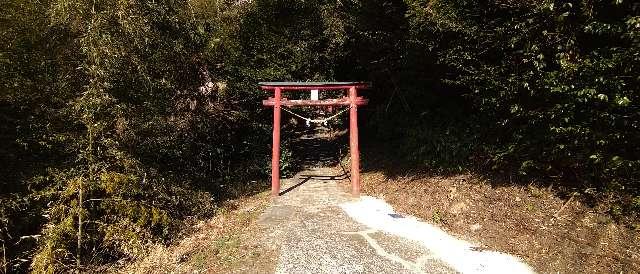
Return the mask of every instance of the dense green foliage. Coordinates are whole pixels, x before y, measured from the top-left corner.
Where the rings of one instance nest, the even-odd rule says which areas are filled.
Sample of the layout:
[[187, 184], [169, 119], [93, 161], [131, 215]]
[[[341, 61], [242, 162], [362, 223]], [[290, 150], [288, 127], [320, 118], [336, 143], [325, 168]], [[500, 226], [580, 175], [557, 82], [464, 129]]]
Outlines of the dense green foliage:
[[573, 182], [584, 188], [630, 193], [636, 196], [634, 200], [623, 202], [632, 208], [639, 209], [639, 186], [636, 178], [640, 177], [640, 150], [634, 144], [640, 141], [640, 115], [638, 86], [640, 79], [640, 4], [630, 1], [547, 1], [539, 3], [491, 1], [480, 3], [473, 1], [438, 1], [429, 3], [410, 3], [410, 21], [414, 46], [434, 55], [440, 65], [445, 66], [439, 80], [447, 86], [460, 89], [483, 121], [481, 145], [494, 169], [512, 170], [524, 175], [561, 177], [564, 182]]
[[[254, 148], [266, 134], [253, 134], [262, 130], [260, 126], [250, 122], [255, 111], [231, 102], [245, 99], [242, 93], [231, 93], [222, 73], [215, 67], [224, 61], [225, 46], [217, 43], [230, 31], [217, 26], [213, 20], [228, 20], [235, 11], [222, 14], [195, 14], [185, 2], [133, 3], [114, 1], [55, 1], [47, 5], [34, 5], [33, 16], [49, 15], [38, 24], [25, 27], [20, 10], [32, 3], [16, 3], [10, 16], [15, 17], [14, 35], [7, 37], [9, 51], [3, 57], [6, 76], [3, 85], [3, 119], [15, 123], [2, 132], [9, 146], [3, 148], [7, 162], [26, 165], [10, 167], [6, 175], [17, 177], [2, 182], [8, 189], [2, 209], [3, 232], [2, 240], [9, 243], [9, 256], [32, 261], [32, 269], [38, 272], [58, 272], [82, 263], [90, 265], [126, 255], [134, 255], [147, 241], [168, 238], [176, 222], [186, 217], [210, 213], [214, 206], [212, 200], [225, 194], [220, 189], [232, 173], [238, 176], [260, 174], [266, 162], [262, 157], [246, 157], [261, 151]], [[18, 238], [28, 233], [43, 235], [36, 241]], [[21, 177], [22, 172], [33, 173]]]
[[[609, 197], [613, 215], [635, 216], [640, 209], [640, 148], [634, 145], [640, 141], [640, 4], [629, 1], [424, 1], [313, 1], [291, 0], [220, 1], [191, 0], [131, 1], [48, 0], [43, 2], [12, 0], [0, 3], [0, 234], [4, 260], [0, 271], [58, 272], [104, 264], [120, 258], [135, 256], [148, 242], [169, 241], [182, 221], [215, 213], [216, 203], [268, 176], [271, 113], [259, 106], [265, 95], [255, 85], [261, 80], [365, 80], [373, 82], [375, 88], [366, 94], [372, 103], [363, 113], [364, 139], [381, 141], [368, 143], [386, 149], [391, 157], [436, 170], [458, 170], [471, 167], [543, 179], [554, 179], [568, 186]], [[282, 155], [290, 155], [286, 137]]]

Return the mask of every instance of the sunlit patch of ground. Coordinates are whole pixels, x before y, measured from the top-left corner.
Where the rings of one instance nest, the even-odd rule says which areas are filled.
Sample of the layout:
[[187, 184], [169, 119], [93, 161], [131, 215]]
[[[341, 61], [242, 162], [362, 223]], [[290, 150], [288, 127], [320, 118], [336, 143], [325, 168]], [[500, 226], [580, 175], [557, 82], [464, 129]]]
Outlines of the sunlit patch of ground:
[[395, 212], [392, 207], [383, 200], [365, 196], [355, 201], [341, 204], [342, 209], [352, 218], [360, 223], [377, 230], [417, 242], [431, 251], [432, 256], [442, 261], [459, 273], [534, 273], [532, 269], [518, 258], [504, 253], [481, 249], [478, 246], [450, 235], [436, 226], [419, 220], [411, 216], [403, 216]]
[[640, 273], [640, 239], [639, 232], [615, 222], [606, 214], [584, 204], [579, 197], [561, 199], [550, 188], [533, 185], [521, 186], [507, 183], [503, 184], [488, 181], [474, 174], [466, 174], [447, 176], [438, 176], [426, 174], [406, 173], [409, 175], [389, 177], [380, 171], [365, 172], [362, 177], [363, 189], [366, 194], [383, 198], [399, 212], [416, 216], [439, 227], [461, 239], [478, 244], [478, 249], [494, 250], [518, 256], [541, 273]]

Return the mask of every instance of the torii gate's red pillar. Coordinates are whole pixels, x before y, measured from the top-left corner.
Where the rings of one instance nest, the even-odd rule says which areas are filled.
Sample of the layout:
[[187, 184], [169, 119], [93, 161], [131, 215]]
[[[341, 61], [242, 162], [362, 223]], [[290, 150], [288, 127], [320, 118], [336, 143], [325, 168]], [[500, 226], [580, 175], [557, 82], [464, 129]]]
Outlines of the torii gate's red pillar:
[[358, 137], [357, 104], [356, 106], [357, 91], [356, 87], [353, 86], [349, 88], [348, 95], [350, 103], [350, 126], [349, 130], [350, 134], [350, 143], [351, 165], [351, 180], [352, 194], [354, 197], [358, 197], [360, 193], [360, 166]]
[[280, 174], [279, 170], [280, 152], [280, 133], [281, 111], [281, 88], [276, 87], [274, 91], [274, 101], [275, 103], [273, 109], [274, 112], [273, 117], [273, 126], [272, 149], [272, 164], [271, 162], [272, 170], [272, 183], [271, 196], [274, 197], [278, 196], [280, 191]]

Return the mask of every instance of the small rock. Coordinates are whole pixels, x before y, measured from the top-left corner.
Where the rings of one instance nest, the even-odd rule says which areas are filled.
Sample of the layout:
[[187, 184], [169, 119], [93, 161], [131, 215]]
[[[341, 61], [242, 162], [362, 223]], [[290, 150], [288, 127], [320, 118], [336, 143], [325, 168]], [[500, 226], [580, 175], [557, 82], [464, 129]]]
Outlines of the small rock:
[[471, 225], [470, 229], [472, 230], [470, 231], [475, 231], [480, 229], [482, 226], [480, 224], [476, 223], [476, 224]]
[[518, 202], [522, 201], [521, 200], [521, 198], [517, 197], [515, 197], [515, 201]]

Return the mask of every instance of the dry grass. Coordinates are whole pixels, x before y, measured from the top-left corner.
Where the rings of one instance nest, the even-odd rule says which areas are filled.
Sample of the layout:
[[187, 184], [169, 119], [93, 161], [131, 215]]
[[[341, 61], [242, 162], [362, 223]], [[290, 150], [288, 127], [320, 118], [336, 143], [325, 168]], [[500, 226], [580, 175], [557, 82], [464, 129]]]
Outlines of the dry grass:
[[410, 214], [439, 225], [444, 229], [459, 237], [476, 243], [488, 249], [502, 251], [521, 257], [538, 271], [544, 273], [640, 273], [640, 237], [638, 232], [617, 223], [597, 209], [586, 206], [579, 194], [573, 198], [561, 199], [551, 189], [534, 185], [524, 186], [491, 182], [473, 174], [446, 176], [437, 176], [422, 174], [390, 178], [379, 172], [369, 172], [362, 175], [363, 190], [370, 195], [382, 197], [394, 206], [398, 211]]
[[250, 196], [227, 202], [216, 216], [206, 221], [201, 221], [186, 230], [190, 231], [187, 236], [176, 243], [168, 246], [158, 244], [150, 247], [146, 254], [122, 267], [112, 271], [119, 273], [259, 273], [272, 272], [275, 268], [275, 251], [262, 245], [258, 241], [262, 235], [262, 229], [256, 224], [256, 220], [269, 203], [268, 193], [261, 193], [256, 195]]

